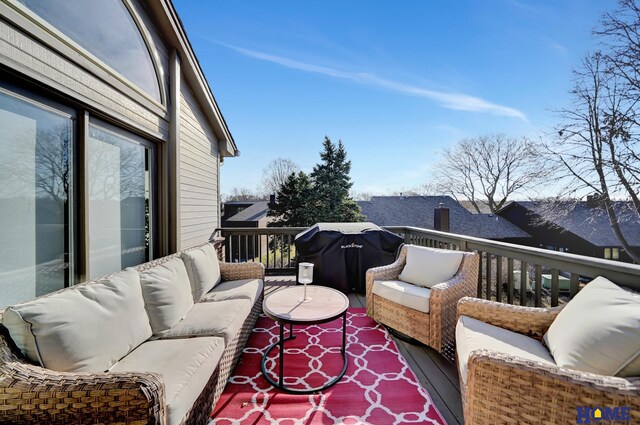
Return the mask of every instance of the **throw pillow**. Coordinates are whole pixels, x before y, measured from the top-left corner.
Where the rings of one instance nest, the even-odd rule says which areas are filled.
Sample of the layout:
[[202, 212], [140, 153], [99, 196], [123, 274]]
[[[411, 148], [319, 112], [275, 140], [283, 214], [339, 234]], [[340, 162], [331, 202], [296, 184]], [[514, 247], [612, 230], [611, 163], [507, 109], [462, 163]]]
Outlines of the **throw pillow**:
[[400, 280], [420, 286], [429, 288], [437, 284], [450, 280], [457, 272], [460, 266], [463, 256], [463, 252], [424, 247], [412, 245], [407, 245], [407, 257], [405, 266], [399, 276]]
[[213, 247], [210, 243], [198, 248], [182, 252], [181, 257], [185, 264], [189, 279], [194, 302], [197, 302], [217, 284], [221, 281], [221, 276], [220, 269], [217, 256]]
[[9, 307], [3, 315], [3, 324], [9, 331], [13, 340], [27, 358], [49, 369], [62, 372], [104, 372], [132, 350], [149, 338], [152, 334], [148, 316], [145, 311], [138, 273], [133, 269], [129, 268], [98, 282], [80, 286], [62, 292]]
[[181, 258], [173, 258], [139, 274], [146, 308], [154, 335], [169, 329], [184, 317], [194, 305], [189, 279], [185, 265]]
[[558, 366], [609, 376], [640, 376], [640, 294], [625, 290], [603, 277], [598, 277], [584, 287], [560, 312], [544, 336], [544, 340]]

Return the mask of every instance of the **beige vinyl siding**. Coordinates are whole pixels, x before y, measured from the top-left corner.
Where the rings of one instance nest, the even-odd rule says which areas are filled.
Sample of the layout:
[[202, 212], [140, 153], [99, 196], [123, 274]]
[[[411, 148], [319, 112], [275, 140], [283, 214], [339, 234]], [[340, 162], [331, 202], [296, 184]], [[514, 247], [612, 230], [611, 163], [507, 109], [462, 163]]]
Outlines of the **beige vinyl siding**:
[[180, 211], [180, 223], [181, 247], [184, 248], [208, 241], [219, 222], [218, 172], [219, 160], [219, 146], [214, 134], [186, 81], [182, 78], [181, 82], [180, 111], [180, 185], [179, 189]]
[[[130, 124], [156, 137], [167, 140], [168, 136], [169, 124], [166, 118], [151, 111], [105, 82], [84, 68], [35, 39], [27, 35], [8, 22], [0, 20], [0, 62], [42, 83], [89, 105], [99, 111], [116, 119]], [[163, 53], [158, 53], [157, 57], [162, 59]]]

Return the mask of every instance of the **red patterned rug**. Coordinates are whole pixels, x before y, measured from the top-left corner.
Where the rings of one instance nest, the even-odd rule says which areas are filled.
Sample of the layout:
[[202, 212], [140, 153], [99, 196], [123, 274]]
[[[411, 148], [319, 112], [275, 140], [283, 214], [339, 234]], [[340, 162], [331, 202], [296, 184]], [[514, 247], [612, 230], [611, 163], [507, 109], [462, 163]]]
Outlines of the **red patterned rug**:
[[[366, 316], [364, 308], [352, 308], [348, 310], [347, 337], [348, 368], [343, 378], [334, 386], [322, 392], [308, 395], [294, 395], [275, 390], [263, 377], [260, 366], [263, 351], [277, 339], [280, 327], [268, 317], [260, 317], [244, 351], [243, 355], [212, 414], [212, 424], [360, 424], [447, 424], [421, 385], [385, 329]], [[343, 364], [340, 352], [343, 322], [339, 319], [322, 325], [293, 327], [296, 338], [285, 343], [285, 384], [300, 389], [321, 386], [339, 373]], [[271, 351], [267, 366], [268, 371], [278, 371], [278, 348]]]

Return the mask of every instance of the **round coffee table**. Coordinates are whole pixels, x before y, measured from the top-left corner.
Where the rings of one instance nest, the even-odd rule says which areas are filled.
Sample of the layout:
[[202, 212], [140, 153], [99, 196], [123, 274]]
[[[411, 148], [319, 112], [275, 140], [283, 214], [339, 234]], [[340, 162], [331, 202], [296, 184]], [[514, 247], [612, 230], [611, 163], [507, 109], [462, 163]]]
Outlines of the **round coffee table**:
[[[279, 290], [266, 297], [263, 302], [263, 310], [266, 315], [279, 324], [279, 340], [269, 346], [263, 355], [261, 363], [261, 369], [267, 381], [276, 388], [293, 394], [307, 394], [327, 389], [338, 382], [342, 378], [346, 371], [348, 363], [346, 349], [346, 315], [349, 304], [348, 297], [339, 291], [328, 287], [309, 285], [307, 289], [307, 298], [311, 299], [304, 302], [300, 301], [303, 297], [304, 286], [294, 286]], [[335, 320], [341, 316], [343, 320], [343, 329], [341, 353], [343, 357], [343, 367], [340, 373], [323, 386], [310, 389], [303, 389], [291, 388], [284, 385], [284, 343], [295, 338], [293, 334], [293, 325], [309, 325], [320, 324]], [[265, 364], [269, 354], [275, 346], [279, 346], [279, 365], [278, 382], [272, 379], [267, 372]], [[289, 323], [289, 336], [285, 338], [284, 333], [284, 326]]]

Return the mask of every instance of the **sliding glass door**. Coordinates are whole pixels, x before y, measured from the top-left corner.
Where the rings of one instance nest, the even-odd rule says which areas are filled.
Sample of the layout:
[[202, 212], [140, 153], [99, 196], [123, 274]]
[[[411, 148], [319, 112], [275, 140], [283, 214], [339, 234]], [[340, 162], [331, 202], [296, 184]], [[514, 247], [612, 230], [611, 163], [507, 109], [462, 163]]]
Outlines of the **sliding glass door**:
[[152, 145], [122, 130], [97, 122], [92, 122], [89, 131], [88, 149], [89, 229], [90, 244], [89, 255], [89, 277], [93, 278], [117, 271], [128, 266], [134, 266], [149, 260], [151, 249], [152, 208], [151, 195], [151, 166], [153, 155]]
[[[76, 119], [85, 119], [85, 115], [78, 116], [75, 110], [4, 82], [0, 86], [0, 309], [78, 283], [82, 280], [95, 278], [149, 261], [153, 256], [155, 144], [110, 124], [89, 118], [88, 132], [82, 141], [76, 135]], [[86, 165], [76, 161], [83, 148]]]
[[73, 175], [73, 115], [52, 105], [38, 102], [31, 99], [0, 88], [0, 307], [23, 301], [67, 286], [72, 275], [73, 226], [72, 209]]

